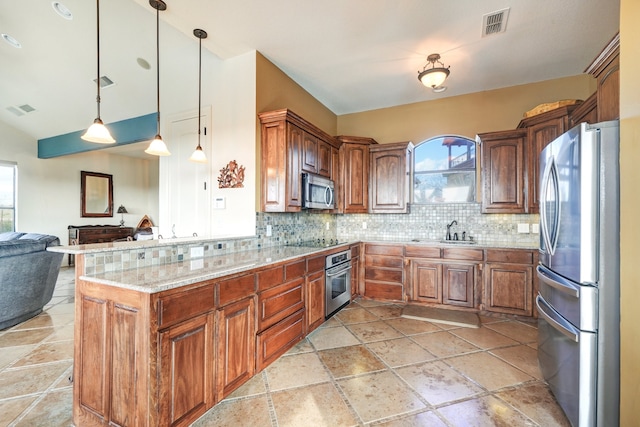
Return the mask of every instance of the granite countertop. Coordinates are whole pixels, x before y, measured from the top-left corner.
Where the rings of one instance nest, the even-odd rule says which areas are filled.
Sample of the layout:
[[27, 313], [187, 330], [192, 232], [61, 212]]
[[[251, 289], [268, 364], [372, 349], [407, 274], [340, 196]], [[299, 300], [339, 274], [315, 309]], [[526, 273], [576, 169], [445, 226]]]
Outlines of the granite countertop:
[[46, 249], [53, 252], [59, 252], [76, 255], [92, 253], [114, 252], [115, 251], [145, 249], [177, 245], [196, 244], [200, 242], [211, 242], [212, 238], [200, 237], [186, 237], [182, 238], [161, 239], [147, 240], [139, 240], [96, 243], [82, 245], [56, 246], [51, 246]]
[[364, 243], [392, 243], [407, 245], [422, 245], [426, 246], [451, 247], [477, 248], [482, 249], [520, 249], [537, 250], [538, 246], [537, 242], [535, 243], [524, 241], [525, 242], [511, 241], [502, 241], [498, 240], [492, 241], [451, 241], [444, 241], [436, 239], [420, 238], [403, 240], [395, 238], [389, 239], [379, 239], [363, 240]]
[[287, 246], [277, 246], [194, 259], [167, 264], [148, 266], [126, 270], [93, 274], [80, 276], [81, 279], [101, 284], [148, 293], [154, 293], [250, 270], [257, 268], [306, 256], [324, 253], [328, 254], [343, 250], [349, 245], [346, 243], [328, 248], [318, 248]]

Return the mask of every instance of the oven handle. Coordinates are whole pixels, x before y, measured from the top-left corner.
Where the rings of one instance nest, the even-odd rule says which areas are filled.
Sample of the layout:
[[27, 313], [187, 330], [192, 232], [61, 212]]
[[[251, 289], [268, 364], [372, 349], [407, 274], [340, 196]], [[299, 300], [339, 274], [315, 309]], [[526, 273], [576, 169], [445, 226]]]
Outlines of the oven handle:
[[568, 322], [553, 312], [553, 310], [544, 300], [540, 295], [537, 295], [536, 300], [536, 305], [538, 310], [538, 314], [552, 327], [576, 343], [579, 342], [579, 331]]
[[326, 276], [328, 277], [332, 277], [337, 276], [347, 271], [352, 269], [352, 266], [350, 265], [345, 268], [342, 269], [337, 272], [333, 272], [332, 270], [327, 270], [326, 272]]

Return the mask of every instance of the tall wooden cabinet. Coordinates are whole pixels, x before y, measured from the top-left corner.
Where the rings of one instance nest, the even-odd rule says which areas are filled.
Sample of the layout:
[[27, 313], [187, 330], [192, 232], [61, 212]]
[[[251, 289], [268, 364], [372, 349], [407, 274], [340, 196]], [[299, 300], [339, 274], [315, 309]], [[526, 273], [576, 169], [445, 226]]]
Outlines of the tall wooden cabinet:
[[302, 207], [302, 186], [301, 173], [306, 172], [313, 173], [327, 177], [335, 181], [338, 177], [338, 172], [334, 166], [337, 155], [339, 144], [334, 138], [301, 117], [287, 109], [272, 111], [258, 114], [261, 124], [261, 209], [265, 212], [299, 212]]
[[604, 121], [618, 119], [620, 99], [619, 93], [620, 71], [619, 59], [620, 43], [620, 37], [617, 33], [593, 62], [585, 71], [585, 72], [594, 76], [597, 80], [597, 121]]
[[411, 183], [413, 163], [413, 145], [410, 141], [397, 143], [374, 145], [369, 148], [370, 154], [369, 213], [406, 213], [411, 199], [412, 190]]
[[370, 138], [348, 136], [337, 136], [336, 139], [341, 142], [340, 149], [340, 162], [341, 166], [340, 177], [340, 190], [338, 200], [338, 208], [340, 213], [367, 213], [369, 206], [369, 183], [370, 147], [378, 143], [374, 140]]

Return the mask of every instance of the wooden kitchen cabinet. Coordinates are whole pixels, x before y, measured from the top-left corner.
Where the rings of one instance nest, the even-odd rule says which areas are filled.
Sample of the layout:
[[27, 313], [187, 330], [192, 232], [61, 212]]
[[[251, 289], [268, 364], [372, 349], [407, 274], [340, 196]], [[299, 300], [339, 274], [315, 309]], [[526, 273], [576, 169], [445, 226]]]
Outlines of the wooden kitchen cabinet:
[[369, 147], [370, 155], [369, 213], [406, 213], [408, 204], [411, 200], [412, 189], [411, 182], [413, 163], [413, 145], [411, 142], [373, 145]]
[[591, 124], [598, 122], [597, 107], [597, 92], [595, 92], [572, 111], [569, 118], [570, 120], [569, 129], [583, 122]]
[[585, 71], [585, 72], [594, 76], [597, 81], [597, 122], [604, 121], [619, 119], [620, 94], [620, 66], [619, 62], [620, 42], [619, 34], [616, 34], [613, 38], [595, 59]]
[[442, 304], [473, 308], [475, 305], [474, 295], [475, 296], [474, 290], [476, 281], [476, 264], [460, 263], [446, 263], [442, 265]]
[[326, 304], [325, 295], [326, 291], [325, 272], [325, 261], [326, 255], [321, 255], [308, 258], [307, 263], [306, 290], [306, 320], [307, 324], [306, 331], [308, 333], [314, 330], [324, 322], [325, 318], [325, 310]]
[[334, 180], [338, 176], [333, 166], [334, 160], [334, 153], [339, 147], [339, 143], [332, 137], [309, 122], [287, 109], [283, 109], [259, 114], [261, 125], [261, 209], [265, 212], [300, 212], [302, 205], [302, 186], [301, 173], [306, 172], [319, 174]]
[[350, 247], [352, 254], [351, 262], [352, 266], [351, 275], [351, 291], [352, 299], [356, 297], [360, 293], [359, 286], [360, 288], [361, 279], [360, 244], [355, 244]]
[[341, 143], [339, 152], [340, 158], [340, 191], [338, 194], [338, 208], [340, 213], [367, 213], [369, 208], [369, 184], [370, 146], [378, 143], [371, 138], [348, 136], [339, 136], [335, 138]]
[[523, 213], [527, 212], [525, 183], [527, 178], [526, 163], [526, 143], [527, 131], [524, 129], [486, 133], [477, 135], [481, 141], [482, 213]]
[[411, 299], [415, 301], [439, 304], [443, 303], [442, 294], [442, 266], [441, 262], [429, 260], [414, 259], [409, 262], [410, 267], [413, 295]]
[[534, 263], [535, 255], [534, 251], [524, 250], [506, 250], [492, 249], [487, 251], [487, 257], [484, 275], [484, 306], [487, 311], [528, 316], [533, 316], [533, 287]]
[[368, 298], [397, 301], [402, 301], [404, 298], [404, 272], [403, 249], [402, 245], [393, 245], [371, 244], [366, 243], [364, 247], [364, 296]]

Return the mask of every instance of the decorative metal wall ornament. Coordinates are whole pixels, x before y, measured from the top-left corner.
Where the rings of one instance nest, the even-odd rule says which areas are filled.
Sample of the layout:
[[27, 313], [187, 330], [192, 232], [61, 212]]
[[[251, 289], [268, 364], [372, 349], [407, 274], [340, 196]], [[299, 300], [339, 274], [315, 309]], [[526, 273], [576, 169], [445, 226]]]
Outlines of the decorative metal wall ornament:
[[220, 175], [218, 179], [219, 188], [244, 188], [243, 184], [244, 178], [245, 167], [240, 165], [234, 160], [232, 160], [224, 167], [220, 171]]

